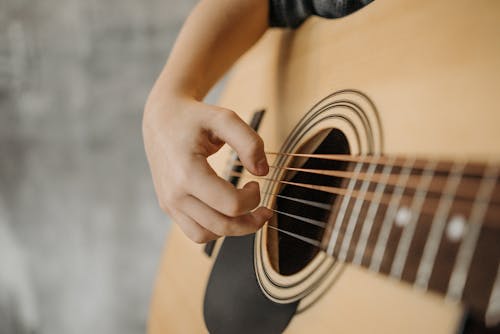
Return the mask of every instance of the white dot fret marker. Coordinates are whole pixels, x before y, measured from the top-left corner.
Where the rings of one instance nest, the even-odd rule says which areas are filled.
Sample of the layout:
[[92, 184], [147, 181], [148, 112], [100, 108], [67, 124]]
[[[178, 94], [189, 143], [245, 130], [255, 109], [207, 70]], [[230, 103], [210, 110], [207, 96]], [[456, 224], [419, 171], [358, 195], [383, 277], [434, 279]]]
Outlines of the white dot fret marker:
[[463, 170], [466, 166], [462, 163], [453, 165], [450, 176], [447, 181], [437, 209], [431, 224], [431, 228], [427, 239], [422, 257], [417, 274], [416, 284], [423, 289], [427, 289], [441, 241], [442, 237], [444, 238], [446, 226], [446, 221], [453, 203], [455, 195], [462, 179]]
[[406, 226], [410, 221], [412, 216], [412, 214], [411, 210], [407, 207], [404, 206], [398, 209], [395, 219], [395, 222], [397, 226], [402, 227]]
[[398, 279], [401, 279], [410, 248], [415, 232], [417, 223], [421, 210], [426, 198], [428, 190], [434, 176], [434, 172], [437, 162], [435, 161], [429, 161], [426, 165], [419, 182], [411, 205], [411, 209], [403, 206], [400, 211], [405, 213], [401, 213], [402, 217], [401, 222], [403, 222], [401, 235], [392, 265], [391, 270], [391, 276]]
[[378, 272], [382, 263], [383, 258], [391, 230], [393, 226], [396, 214], [407, 183], [412, 171], [416, 158], [412, 158], [407, 160], [402, 170], [399, 175], [396, 187], [391, 197], [391, 199], [386, 211], [373, 253], [370, 265], [370, 270]]
[[446, 233], [447, 238], [452, 242], [456, 242], [460, 240], [463, 236], [465, 232], [466, 226], [466, 222], [465, 218], [461, 215], [454, 215], [450, 220], [447, 226]]
[[491, 165], [486, 171], [479, 187], [476, 198], [469, 219], [469, 223], [467, 226], [467, 234], [464, 234], [455, 262], [454, 268], [450, 277], [447, 294], [447, 299], [457, 300], [462, 298], [463, 292], [468, 275], [471, 263], [481, 230], [484, 217], [488, 209], [488, 205], [496, 185], [496, 180], [499, 174], [499, 168]]

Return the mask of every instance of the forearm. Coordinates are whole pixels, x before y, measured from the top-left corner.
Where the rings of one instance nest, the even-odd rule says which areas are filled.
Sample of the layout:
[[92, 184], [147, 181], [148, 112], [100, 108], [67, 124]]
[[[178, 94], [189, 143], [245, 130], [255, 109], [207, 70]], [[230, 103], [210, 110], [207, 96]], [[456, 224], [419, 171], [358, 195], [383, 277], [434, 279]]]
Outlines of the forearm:
[[156, 87], [164, 94], [170, 93], [192, 97], [200, 101], [215, 83], [233, 63], [261, 37], [268, 27], [268, 0], [202, 0], [194, 9], [185, 23], [174, 46], [173, 50], [158, 80]]
[[261, 37], [268, 25], [268, 0], [202, 0], [193, 11], [184, 25], [168, 61], [153, 88], [146, 104], [143, 121], [144, 144], [160, 206], [180, 227], [189, 238], [197, 242], [204, 242], [226, 235], [241, 235], [256, 232], [274, 213], [265, 207], [256, 208], [260, 201], [260, 191], [258, 183], [250, 182], [239, 188], [219, 177], [207, 162], [207, 157], [215, 153], [226, 143], [236, 151], [244, 167], [252, 174], [262, 176], [269, 172], [262, 139], [234, 111], [220, 107], [206, 104], [201, 101], [211, 87], [234, 62]]

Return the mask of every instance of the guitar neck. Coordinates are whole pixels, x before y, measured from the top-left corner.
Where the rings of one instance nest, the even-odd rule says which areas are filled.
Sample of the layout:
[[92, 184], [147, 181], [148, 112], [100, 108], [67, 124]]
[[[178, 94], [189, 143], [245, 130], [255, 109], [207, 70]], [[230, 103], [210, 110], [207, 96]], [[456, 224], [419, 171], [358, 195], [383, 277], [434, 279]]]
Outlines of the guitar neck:
[[321, 245], [324, 250], [339, 261], [360, 265], [376, 272], [410, 283], [419, 288], [444, 294], [450, 300], [462, 301], [477, 315], [486, 316], [486, 320], [493, 321], [492, 317], [498, 317], [498, 295], [500, 291], [499, 263], [500, 255], [500, 188], [498, 182], [499, 166], [422, 160], [383, 156], [377, 157], [356, 158], [350, 162], [345, 175], [342, 191], [336, 191], [336, 198]]

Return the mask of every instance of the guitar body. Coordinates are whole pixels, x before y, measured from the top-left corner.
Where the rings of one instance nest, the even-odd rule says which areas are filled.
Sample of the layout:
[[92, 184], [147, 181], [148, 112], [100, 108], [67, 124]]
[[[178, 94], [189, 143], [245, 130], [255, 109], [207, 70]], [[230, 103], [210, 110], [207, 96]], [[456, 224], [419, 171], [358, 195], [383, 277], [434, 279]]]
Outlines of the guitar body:
[[[268, 32], [256, 46], [241, 59], [231, 75], [219, 104], [238, 112], [243, 120], [251, 120], [254, 111], [266, 110], [259, 130], [268, 151], [279, 152], [289, 135], [313, 106], [336, 92], [342, 98], [358, 104], [365, 103], [364, 112], [370, 124], [371, 134], [366, 136], [366, 125], [354, 117], [350, 122], [334, 120], [343, 131], [349, 143], [352, 154], [416, 155], [444, 159], [500, 162], [500, 2], [493, 0], [468, 1], [462, 0], [421, 1], [403, 0], [378, 0], [349, 16], [336, 20], [311, 18], [296, 31], [276, 30]], [[456, 333], [460, 331], [467, 308], [464, 303], [443, 298], [443, 294], [417, 289], [412, 285], [347, 263], [330, 283], [317, 290], [315, 300], [304, 306], [300, 297], [284, 313], [293, 312], [285, 325], [287, 333]], [[149, 322], [149, 333], [207, 333], [207, 309], [204, 316], [204, 302], [214, 263], [224, 249], [224, 240], [218, 240], [211, 258], [204, 253], [203, 246], [188, 240], [174, 224], [168, 237], [154, 289]], [[224, 149], [210, 160], [215, 169], [222, 172], [227, 168], [230, 150]], [[253, 270], [253, 245], [244, 245], [250, 252], [240, 261]], [[238, 300], [237, 290], [220, 291], [221, 299]], [[248, 284], [254, 284], [250, 290], [259, 287], [255, 276], [250, 275]], [[247, 326], [239, 332], [257, 332]], [[241, 312], [245, 312], [244, 297], [241, 302]], [[312, 129], [310, 137], [323, 128]], [[224, 278], [231, 281], [231, 271]], [[225, 293], [236, 294], [231, 296], [221, 296]], [[268, 314], [266, 319], [272, 319], [274, 315]]]

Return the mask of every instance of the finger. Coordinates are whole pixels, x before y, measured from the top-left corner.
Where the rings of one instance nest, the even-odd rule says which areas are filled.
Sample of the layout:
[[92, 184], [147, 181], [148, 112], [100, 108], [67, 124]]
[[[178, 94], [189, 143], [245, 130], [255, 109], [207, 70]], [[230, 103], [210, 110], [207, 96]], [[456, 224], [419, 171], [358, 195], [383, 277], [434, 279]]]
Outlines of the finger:
[[212, 240], [219, 238], [219, 236], [213, 233], [200, 225], [190, 217], [176, 209], [173, 213], [172, 217], [177, 224], [188, 238], [197, 243], [205, 243]]
[[265, 207], [261, 207], [252, 212], [236, 217], [228, 217], [216, 211], [198, 199], [192, 196], [187, 196], [183, 198], [180, 209], [187, 215], [199, 224], [216, 235], [225, 236], [238, 236], [253, 233], [259, 229], [264, 223], [272, 217], [273, 212]]
[[226, 109], [219, 108], [216, 115], [210, 123], [211, 129], [215, 135], [230, 145], [237, 153], [245, 168], [255, 175], [267, 175], [269, 168], [264, 149], [264, 145], [260, 136], [234, 112]]
[[257, 207], [260, 201], [260, 192], [258, 182], [250, 182], [240, 189], [235, 188], [232, 184], [218, 176], [211, 168], [208, 163], [204, 158], [200, 157], [196, 163], [192, 165], [189, 182], [185, 182], [187, 192], [200, 200], [217, 211], [231, 217], [239, 216], [252, 210]]

